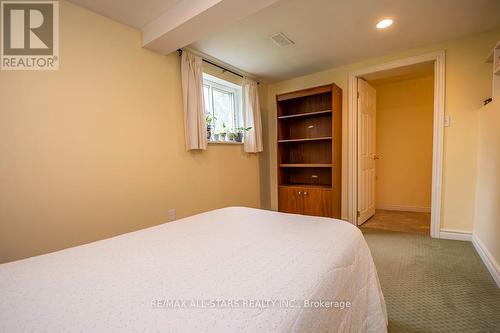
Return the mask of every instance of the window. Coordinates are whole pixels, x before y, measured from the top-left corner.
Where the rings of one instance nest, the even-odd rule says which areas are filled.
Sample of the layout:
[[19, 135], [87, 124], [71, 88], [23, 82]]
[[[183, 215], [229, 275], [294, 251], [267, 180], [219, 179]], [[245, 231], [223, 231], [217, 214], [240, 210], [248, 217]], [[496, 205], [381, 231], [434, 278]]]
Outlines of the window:
[[242, 135], [239, 129], [243, 126], [243, 122], [241, 109], [242, 99], [242, 87], [232, 83], [207, 74], [203, 72], [203, 82], [205, 110], [209, 141], [214, 142], [227, 141], [242, 142]]

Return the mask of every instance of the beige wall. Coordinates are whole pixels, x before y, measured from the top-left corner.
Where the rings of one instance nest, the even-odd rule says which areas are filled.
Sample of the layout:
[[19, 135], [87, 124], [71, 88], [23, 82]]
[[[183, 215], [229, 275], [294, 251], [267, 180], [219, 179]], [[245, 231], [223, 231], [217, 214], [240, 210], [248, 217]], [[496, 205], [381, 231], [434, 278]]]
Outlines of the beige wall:
[[479, 110], [480, 123], [478, 156], [477, 163], [476, 217], [474, 228], [474, 236], [477, 237], [487, 250], [492, 260], [495, 261], [497, 273], [500, 273], [500, 101], [496, 100], [485, 107]]
[[376, 151], [379, 158], [376, 164], [376, 204], [378, 208], [387, 209], [430, 210], [431, 204], [432, 174], [433, 120], [433, 93], [434, 85], [432, 76], [420, 78], [375, 84], [377, 96], [376, 131]]
[[210, 145], [206, 152], [185, 152], [184, 143], [179, 60], [176, 53], [164, 56], [142, 49], [140, 32], [63, 1], [60, 10], [60, 71], [0, 71], [0, 263], [60, 249], [167, 222], [167, 209], [176, 208], [178, 218], [215, 208], [232, 205], [260, 206], [259, 156], [244, 154], [240, 145]]
[[265, 117], [268, 134], [265, 149], [268, 155], [263, 157], [269, 161], [266, 178], [270, 179], [267, 185], [270, 192], [270, 207], [277, 209], [276, 154], [276, 111], [275, 96], [280, 93], [334, 82], [343, 89], [343, 152], [342, 217], [347, 218], [347, 139], [347, 85], [349, 71], [394, 60], [438, 50], [446, 50], [446, 113], [451, 116], [452, 126], [444, 130], [444, 159], [442, 205], [441, 228], [468, 231], [472, 231], [475, 207], [476, 161], [478, 130], [478, 109], [491, 93], [491, 65], [484, 63], [486, 57], [500, 37], [500, 29], [474, 36], [396, 53], [386, 56], [328, 70], [276, 83], [269, 86], [268, 97], [268, 112]]

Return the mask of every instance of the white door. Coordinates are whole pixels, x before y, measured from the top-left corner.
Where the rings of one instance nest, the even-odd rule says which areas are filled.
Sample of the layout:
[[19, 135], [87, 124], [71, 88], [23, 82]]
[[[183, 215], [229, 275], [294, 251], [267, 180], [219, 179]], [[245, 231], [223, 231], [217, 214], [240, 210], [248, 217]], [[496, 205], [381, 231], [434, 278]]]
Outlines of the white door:
[[358, 194], [357, 210], [358, 210], [357, 224], [360, 225], [375, 214], [375, 181], [376, 137], [376, 90], [365, 81], [358, 78], [358, 100], [357, 104], [358, 120]]

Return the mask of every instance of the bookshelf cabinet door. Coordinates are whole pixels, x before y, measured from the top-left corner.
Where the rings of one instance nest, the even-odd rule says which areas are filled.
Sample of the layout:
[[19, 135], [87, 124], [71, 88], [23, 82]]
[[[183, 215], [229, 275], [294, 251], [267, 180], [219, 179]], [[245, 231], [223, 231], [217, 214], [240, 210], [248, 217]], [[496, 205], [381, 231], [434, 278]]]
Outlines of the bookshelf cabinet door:
[[278, 196], [279, 200], [278, 201], [278, 208], [280, 212], [289, 213], [300, 214], [304, 214], [304, 197], [303, 195], [304, 189], [298, 187], [280, 186]]
[[304, 215], [320, 216], [329, 217], [333, 217], [333, 211], [332, 206], [333, 202], [332, 191], [330, 190], [318, 189], [313, 189], [309, 188], [304, 190], [303, 194], [304, 200]]

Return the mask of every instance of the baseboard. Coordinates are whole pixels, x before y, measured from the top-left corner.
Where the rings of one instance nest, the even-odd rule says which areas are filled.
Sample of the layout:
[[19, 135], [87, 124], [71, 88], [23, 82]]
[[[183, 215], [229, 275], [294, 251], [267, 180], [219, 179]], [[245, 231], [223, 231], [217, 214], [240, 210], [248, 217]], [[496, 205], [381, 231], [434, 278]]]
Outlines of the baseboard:
[[417, 212], [423, 212], [430, 213], [431, 211], [431, 207], [426, 207], [410, 206], [390, 205], [380, 204], [376, 204], [376, 209], [386, 210], [395, 211]]
[[460, 230], [448, 229], [441, 229], [439, 233], [439, 238], [442, 239], [456, 240], [465, 241], [471, 241], [472, 239], [472, 233], [470, 232]]
[[474, 233], [472, 236], [472, 243], [483, 262], [495, 281], [498, 287], [500, 288], [500, 267], [499, 265], [488, 250], [480, 240]]

